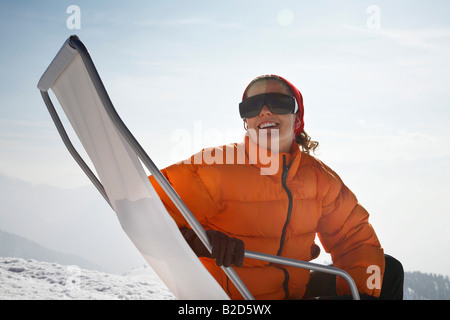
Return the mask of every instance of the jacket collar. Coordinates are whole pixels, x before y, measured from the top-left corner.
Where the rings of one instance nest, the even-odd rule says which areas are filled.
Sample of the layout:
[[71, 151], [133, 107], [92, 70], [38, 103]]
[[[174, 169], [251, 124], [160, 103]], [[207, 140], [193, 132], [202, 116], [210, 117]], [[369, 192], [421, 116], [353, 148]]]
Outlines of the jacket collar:
[[298, 145], [294, 140], [292, 143], [290, 152], [286, 153], [276, 153], [259, 145], [250, 138], [248, 134], [246, 134], [244, 140], [246, 164], [249, 164], [261, 170], [261, 175], [281, 176], [283, 172], [283, 162], [289, 167], [288, 179], [294, 176], [298, 169], [301, 157], [301, 153]]

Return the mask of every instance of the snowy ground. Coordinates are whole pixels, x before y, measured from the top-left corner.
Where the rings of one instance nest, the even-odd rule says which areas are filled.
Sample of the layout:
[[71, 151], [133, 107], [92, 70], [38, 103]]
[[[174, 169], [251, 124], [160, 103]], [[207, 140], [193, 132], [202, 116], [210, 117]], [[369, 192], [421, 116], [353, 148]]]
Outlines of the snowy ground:
[[[20, 258], [0, 258], [0, 300], [175, 300], [174, 296], [157, 276], [150, 267], [146, 266], [131, 271], [123, 275], [111, 274], [83, 269], [76, 266], [66, 266], [55, 263], [40, 262], [32, 259], [28, 260]], [[431, 289], [424, 284], [429, 283], [433, 284], [433, 279], [429, 279], [431, 275], [421, 274], [423, 278], [418, 278], [418, 273], [407, 273], [404, 294], [404, 300], [427, 299], [448, 299], [448, 294], [444, 297], [439, 295]], [[414, 281], [423, 284], [416, 291], [409, 287]], [[447, 279], [441, 286], [446, 286], [448, 291]]]
[[75, 266], [64, 266], [54, 263], [41, 262], [34, 260], [26, 260], [19, 258], [0, 258], [0, 300], [16, 300], [20, 299], [33, 300], [131, 300], [171, 300], [176, 299], [173, 295], [149, 267], [134, 270], [124, 275], [116, 275], [82, 269]]

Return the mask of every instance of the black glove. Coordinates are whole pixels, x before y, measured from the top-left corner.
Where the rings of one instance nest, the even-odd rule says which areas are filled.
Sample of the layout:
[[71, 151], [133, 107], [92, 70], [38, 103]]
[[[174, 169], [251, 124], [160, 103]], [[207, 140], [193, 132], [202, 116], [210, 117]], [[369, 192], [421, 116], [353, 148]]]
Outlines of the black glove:
[[188, 228], [182, 228], [180, 230], [187, 242], [198, 257], [205, 257], [215, 259], [216, 265], [228, 267], [232, 264], [238, 267], [242, 266], [244, 258], [245, 248], [244, 242], [239, 239], [230, 237], [221, 232], [213, 230], [207, 230], [206, 232], [212, 248], [212, 251], [211, 255], [193, 230]]

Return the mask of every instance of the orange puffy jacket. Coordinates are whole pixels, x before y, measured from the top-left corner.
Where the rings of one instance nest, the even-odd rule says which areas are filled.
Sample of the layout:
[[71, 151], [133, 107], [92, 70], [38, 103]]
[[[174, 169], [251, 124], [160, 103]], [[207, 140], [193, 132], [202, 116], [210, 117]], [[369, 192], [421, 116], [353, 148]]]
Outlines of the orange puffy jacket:
[[[358, 202], [355, 196], [343, 183], [337, 174], [317, 159], [300, 151], [299, 146], [294, 142], [290, 153], [271, 154], [264, 149], [270, 158], [270, 163], [259, 147], [246, 136], [245, 142], [217, 148], [206, 149], [187, 160], [168, 167], [161, 171], [205, 229], [214, 229], [243, 240], [247, 250], [270, 254], [309, 262], [318, 256], [319, 248], [314, 242], [316, 232], [326, 252], [330, 253], [335, 267], [345, 270], [353, 277], [360, 293], [379, 297], [380, 288], [367, 285], [369, 276], [368, 267], [373, 265], [378, 266], [382, 277], [384, 270], [384, 254], [373, 228], [368, 222], [369, 214]], [[299, 299], [303, 297], [309, 278], [308, 270], [246, 258], [242, 267], [233, 267], [256, 299]], [[211, 258], [199, 258], [232, 299], [242, 299], [241, 294]], [[184, 218], [151, 175], [150, 180], [179, 227], [189, 227]], [[346, 282], [338, 276], [337, 283], [337, 294], [351, 294]]]

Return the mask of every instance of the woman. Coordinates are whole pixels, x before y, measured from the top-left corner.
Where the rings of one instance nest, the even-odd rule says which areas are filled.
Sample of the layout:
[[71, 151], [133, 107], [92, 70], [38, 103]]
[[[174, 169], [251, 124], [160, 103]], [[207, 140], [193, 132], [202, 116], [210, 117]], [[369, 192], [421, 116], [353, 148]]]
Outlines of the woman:
[[[302, 95], [298, 89], [284, 78], [272, 75], [255, 78], [245, 90], [239, 109], [247, 133], [243, 142], [221, 147], [205, 149], [185, 161], [166, 168], [162, 172], [189, 208], [206, 230], [212, 246], [212, 255], [208, 252], [177, 209], [151, 176], [150, 179], [166, 207], [178, 225], [187, 241], [207, 268], [232, 299], [242, 299], [241, 295], [225, 275], [219, 266], [234, 265], [237, 273], [256, 299], [302, 299], [323, 288], [325, 295], [350, 295], [350, 289], [343, 279], [317, 276], [314, 272], [310, 282], [310, 271], [251, 259], [244, 259], [244, 249], [305, 261], [309, 261], [319, 256], [319, 247], [313, 242], [317, 233], [325, 250], [330, 253], [335, 267], [345, 270], [353, 277], [362, 297], [380, 297], [382, 280], [385, 272], [385, 256], [374, 230], [368, 221], [369, 215], [335, 172], [310, 154], [319, 145], [305, 133], [303, 117], [304, 112]], [[376, 270], [379, 278], [374, 280], [370, 270]], [[396, 273], [400, 273], [401, 265], [395, 262]], [[383, 283], [383, 291], [392, 285]], [[322, 283], [317, 289], [314, 283]]]

